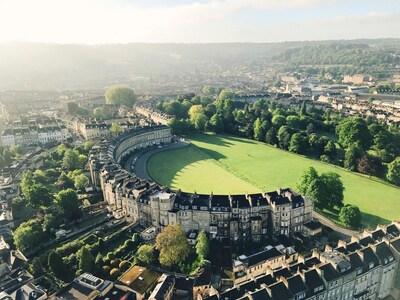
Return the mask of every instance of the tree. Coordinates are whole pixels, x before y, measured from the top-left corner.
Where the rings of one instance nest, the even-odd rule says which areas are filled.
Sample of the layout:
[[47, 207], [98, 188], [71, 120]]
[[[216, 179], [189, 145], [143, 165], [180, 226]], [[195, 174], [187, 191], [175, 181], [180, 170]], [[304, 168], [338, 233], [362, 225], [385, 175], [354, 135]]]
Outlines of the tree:
[[38, 208], [42, 206], [48, 207], [53, 201], [53, 196], [49, 189], [47, 188], [42, 184], [33, 184], [33, 185], [29, 187], [26, 193], [25, 197], [30, 205], [33, 207]]
[[119, 134], [123, 131], [121, 126], [117, 123], [112, 123], [110, 130], [111, 133], [115, 136], [117, 136]]
[[333, 157], [336, 156], [337, 152], [336, 146], [334, 142], [330, 140], [329, 140], [325, 147], [324, 146], [324, 150], [325, 154], [329, 156], [329, 157]]
[[255, 122], [254, 123], [254, 139], [258, 141], [263, 141], [265, 138], [266, 133], [267, 129], [267, 124], [264, 120], [263, 123], [260, 118], [257, 118]]
[[210, 119], [207, 124], [208, 124], [208, 129], [211, 131], [218, 133], [222, 131], [223, 131], [224, 124], [223, 123], [223, 119], [219, 114], [215, 113]]
[[197, 241], [196, 248], [196, 252], [199, 257], [204, 260], [208, 255], [209, 251], [209, 243], [208, 239], [204, 230], [201, 230], [198, 236]]
[[307, 151], [308, 147], [309, 146], [307, 137], [300, 133], [296, 133], [291, 136], [290, 144], [288, 150], [291, 152], [304, 154]]
[[200, 131], [204, 130], [205, 122], [206, 124], [207, 119], [206, 115], [205, 115], [203, 107], [200, 105], [193, 105], [189, 110], [190, 121], [193, 125], [195, 129]]
[[210, 95], [214, 95], [216, 93], [216, 89], [213, 87], [209, 85], [205, 85], [207, 86], [204, 86], [203, 91], [204, 94]]
[[171, 118], [168, 122], [168, 126], [170, 126], [173, 134], [179, 135], [184, 134], [186, 133], [188, 129], [188, 125], [186, 121], [184, 120], [180, 120], [175, 118]]
[[26, 199], [28, 197], [28, 193], [30, 188], [36, 183], [34, 177], [33, 172], [29, 170], [25, 170], [22, 176], [20, 186], [22, 193]]
[[95, 118], [100, 119], [105, 119], [106, 117], [106, 113], [105, 109], [101, 107], [98, 107], [94, 109], [93, 114]]
[[312, 166], [304, 171], [297, 184], [297, 187], [301, 194], [311, 198], [314, 202], [315, 206], [320, 209], [325, 208], [331, 209], [335, 207], [341, 207], [343, 202], [344, 196], [344, 187], [342, 183], [338, 174], [332, 172], [322, 173], [320, 176], [318, 173]]
[[304, 171], [297, 184], [297, 188], [301, 194], [306, 195], [310, 192], [308, 192], [309, 187], [312, 183], [314, 181], [318, 180], [319, 176], [318, 173], [315, 168], [311, 167], [310, 167]]
[[48, 259], [48, 265], [50, 269], [54, 274], [56, 277], [61, 278], [61, 279], [65, 277], [65, 269], [66, 269], [62, 258], [60, 254], [58, 252], [54, 251], [53, 251], [49, 254]]
[[77, 195], [75, 191], [71, 189], [66, 189], [68, 190], [63, 190], [59, 192], [56, 196], [57, 204], [58, 202], [59, 206], [63, 209], [63, 213], [66, 219], [69, 221], [77, 219], [81, 217], [82, 213], [79, 207], [79, 203]]
[[360, 146], [356, 145], [352, 145], [346, 150], [345, 154], [344, 167], [352, 171], [356, 171], [357, 169], [358, 164], [361, 158], [364, 154], [364, 152], [362, 148]]
[[21, 223], [14, 233], [14, 242], [16, 246], [20, 251], [24, 251], [29, 248], [33, 248], [39, 245], [42, 241], [44, 236], [41, 224], [39, 220], [35, 219], [32, 219], [26, 222]]
[[280, 128], [281, 126], [285, 125], [286, 121], [286, 118], [284, 116], [280, 115], [274, 115], [271, 121], [272, 123], [276, 128]]
[[294, 129], [299, 129], [301, 124], [300, 118], [298, 116], [290, 115], [286, 117], [286, 124], [290, 127]]
[[11, 151], [7, 148], [5, 148], [2, 155], [4, 159], [6, 165], [10, 165], [11, 164], [13, 160]]
[[177, 224], [168, 225], [161, 233], [157, 235], [156, 241], [155, 248], [160, 251], [159, 261], [162, 265], [168, 267], [176, 266], [181, 263], [185, 261], [188, 256], [190, 251], [190, 247], [185, 234], [181, 225]]
[[280, 127], [278, 131], [277, 137], [279, 142], [280, 148], [284, 149], [288, 149], [289, 146], [291, 141], [291, 130], [288, 126], [284, 125], [285, 126]]
[[277, 145], [279, 141], [278, 141], [276, 128], [272, 127], [267, 131], [265, 139], [267, 143], [273, 145]]
[[339, 207], [343, 207], [344, 193], [345, 189], [341, 180], [339, 174], [333, 172], [321, 173], [319, 180], [321, 183], [319, 187], [321, 189], [320, 194], [322, 198], [318, 199], [320, 202], [324, 201], [324, 206], [328, 208]]
[[77, 103], [73, 102], [68, 102], [67, 105], [67, 109], [68, 113], [72, 115], [76, 115], [79, 109], [79, 105]]
[[136, 253], [136, 256], [140, 263], [147, 265], [148, 265], [154, 262], [155, 258], [154, 251], [154, 247], [155, 246], [151, 245], [144, 244], [139, 247]]
[[357, 168], [360, 173], [366, 174], [372, 176], [378, 176], [382, 175], [383, 171], [383, 167], [382, 160], [378, 157], [366, 153], [360, 160]]
[[58, 179], [55, 183], [55, 185], [61, 189], [75, 188], [74, 187], [74, 180], [73, 180], [67, 176], [68, 175], [64, 172], [62, 172]]
[[42, 263], [39, 257], [35, 257], [29, 265], [29, 269], [28, 269], [31, 274], [36, 278], [42, 276], [44, 272], [44, 268]]
[[340, 122], [340, 123], [337, 127], [337, 131], [339, 139], [339, 143], [344, 146], [342, 147], [348, 148], [353, 145], [359, 145], [362, 149], [367, 150], [371, 145], [371, 140], [372, 140], [370, 132], [364, 119], [357, 117], [349, 117]]
[[64, 156], [62, 162], [62, 167], [67, 170], [72, 170], [79, 169], [83, 168], [82, 161], [81, 161], [79, 152], [77, 150], [67, 149], [64, 154]]
[[89, 182], [89, 180], [87, 176], [83, 174], [79, 174], [81, 175], [76, 176], [74, 181], [74, 185], [77, 190], [83, 190], [88, 186]]
[[396, 159], [391, 162], [388, 166], [387, 179], [394, 184], [399, 185], [400, 187], [400, 157], [397, 157]]
[[136, 102], [136, 98], [135, 94], [133, 90], [126, 87], [120, 86], [112, 86], [106, 90], [105, 95], [106, 103], [108, 104], [121, 105], [125, 105], [129, 107], [132, 107]]
[[94, 269], [95, 264], [95, 260], [93, 256], [86, 246], [83, 246], [78, 252], [79, 270], [81, 270], [83, 272], [87, 272], [92, 273]]
[[355, 229], [358, 229], [361, 225], [362, 215], [360, 210], [357, 206], [348, 204], [341, 208], [339, 215], [339, 221], [343, 224], [347, 226], [349, 226]]
[[85, 141], [84, 145], [83, 146], [84, 150], [87, 152], [89, 152], [92, 148], [94, 146], [94, 142], [90, 141]]

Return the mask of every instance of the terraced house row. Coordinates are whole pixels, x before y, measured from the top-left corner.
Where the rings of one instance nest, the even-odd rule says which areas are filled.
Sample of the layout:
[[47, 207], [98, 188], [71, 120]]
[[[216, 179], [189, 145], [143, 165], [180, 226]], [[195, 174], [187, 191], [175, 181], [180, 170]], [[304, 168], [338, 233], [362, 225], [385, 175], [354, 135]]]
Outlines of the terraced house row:
[[394, 222], [387, 226], [379, 226], [373, 231], [365, 231], [353, 237], [348, 242], [340, 241], [336, 247], [326, 246], [323, 252], [316, 250], [309, 254], [299, 254], [289, 245], [268, 246], [265, 250], [250, 256], [240, 256], [233, 261], [233, 287], [220, 292], [212, 287], [205, 292], [202, 299], [213, 300], [222, 299], [259, 300], [282, 299], [295, 300], [308, 299], [323, 300], [338, 299], [342, 300], [351, 299], [384, 299], [389, 296], [393, 299], [400, 299], [400, 273], [399, 269], [400, 249], [400, 222]]
[[312, 220], [313, 206], [310, 200], [295, 193], [290, 189], [279, 189], [275, 191], [266, 193], [235, 195], [192, 194], [181, 191], [173, 191], [156, 183], [138, 178], [135, 174], [122, 168], [119, 163], [136, 151], [149, 146], [170, 142], [172, 137], [170, 130], [167, 126], [153, 126], [133, 130], [125, 133], [112, 142], [96, 146], [91, 150], [89, 162], [93, 184], [101, 188], [109, 209], [117, 219], [124, 217], [129, 221], [138, 223], [145, 227], [154, 226], [159, 233], [166, 225], [180, 223], [186, 232], [203, 229], [209, 233], [212, 239], [246, 240], [251, 239], [258, 241], [275, 233], [287, 235], [292, 232], [302, 232]]

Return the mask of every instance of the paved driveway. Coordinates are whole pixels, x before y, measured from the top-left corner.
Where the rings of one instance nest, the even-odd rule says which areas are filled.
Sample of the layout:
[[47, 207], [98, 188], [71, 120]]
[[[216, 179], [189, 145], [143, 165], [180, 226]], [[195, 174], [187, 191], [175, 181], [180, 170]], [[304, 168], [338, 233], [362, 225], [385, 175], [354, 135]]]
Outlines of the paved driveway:
[[[180, 142], [175, 142], [166, 146], [162, 148], [157, 148], [149, 151], [143, 150], [141, 152], [133, 154], [127, 161], [124, 166], [125, 169], [136, 174], [140, 178], [151, 180], [153, 180], [147, 171], [147, 163], [149, 158], [154, 155], [161, 152], [168, 150], [177, 149], [185, 147], [191, 144], [188, 142], [178, 141]], [[134, 164], [134, 169], [131, 168], [133, 161], [136, 157], [136, 161]]]

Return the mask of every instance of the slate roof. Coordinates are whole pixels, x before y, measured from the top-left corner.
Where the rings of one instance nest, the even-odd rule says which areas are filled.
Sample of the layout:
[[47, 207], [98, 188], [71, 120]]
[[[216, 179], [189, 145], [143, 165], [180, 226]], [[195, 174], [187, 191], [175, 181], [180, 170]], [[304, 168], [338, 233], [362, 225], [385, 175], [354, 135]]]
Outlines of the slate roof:
[[275, 270], [273, 274], [276, 279], [282, 278], [280, 277], [288, 278], [292, 276], [293, 276], [293, 275], [288, 268], [283, 268], [281, 269], [280, 269], [276, 271]]
[[395, 224], [390, 224], [392, 225], [388, 225], [386, 229], [387, 233], [390, 234], [394, 235], [396, 236], [400, 234], [400, 233]]
[[398, 238], [396, 239], [392, 241], [391, 240], [391, 244], [395, 250], [399, 253], [400, 253], [400, 238]]
[[292, 294], [295, 295], [302, 292], [306, 292], [307, 290], [307, 288], [300, 275], [295, 275], [287, 280], [289, 289]]
[[353, 242], [346, 245], [346, 250], [349, 252], [355, 252], [357, 250], [362, 248], [358, 242]]
[[260, 276], [256, 278], [255, 279], [256, 283], [260, 285], [262, 284], [269, 285], [270, 285], [276, 282], [276, 280], [272, 275], [268, 274]]
[[233, 195], [232, 197], [231, 195], [232, 201], [232, 208], [249, 208], [250, 206], [250, 204], [245, 195]]
[[[314, 289], [322, 285], [323, 287], [324, 285], [324, 283], [322, 279], [319, 275], [317, 271], [314, 269], [307, 271], [304, 274], [304, 276], [305, 282], [310, 294], [313, 295], [314, 293]], [[323, 288], [322, 291], [320, 291], [317, 293], [321, 292], [326, 288]]]
[[243, 262], [249, 267], [256, 265], [262, 262], [270, 259], [275, 257], [283, 255], [282, 253], [275, 248], [271, 248], [271, 249], [263, 251], [247, 257]]
[[276, 300], [291, 299], [293, 296], [289, 290], [285, 285], [283, 282], [278, 282], [268, 287], [269, 291], [270, 290], [272, 298], [272, 300]]
[[372, 233], [371, 235], [374, 240], [376, 241], [380, 241], [385, 235], [385, 234], [382, 229], [378, 229], [380, 230], [377, 230], [373, 232]]
[[268, 293], [266, 289], [262, 289], [255, 292], [251, 293], [250, 294], [252, 300], [270, 300], [271, 298]]
[[211, 202], [211, 206], [214, 207], [221, 207], [230, 208], [231, 206], [230, 202], [229, 197], [228, 195], [212, 195]]
[[365, 267], [369, 269], [369, 264], [372, 263], [373, 263], [373, 267], [375, 267], [379, 265], [379, 261], [377, 257], [374, 253], [370, 246], [363, 249], [359, 251], [363, 252], [364, 258]]
[[248, 196], [251, 202], [253, 207], [260, 206], [268, 206], [269, 204], [268, 200], [260, 193], [256, 194], [249, 194]]
[[376, 255], [380, 261], [381, 265], [386, 265], [393, 261], [394, 260], [394, 256], [388, 245], [384, 242], [380, 242], [380, 243], [376, 245], [376, 249], [375, 251]]
[[329, 263], [318, 267], [323, 271], [323, 276], [325, 280], [329, 282], [335, 280], [341, 276], [339, 272], [332, 266], [333, 265]]
[[362, 268], [364, 268], [364, 264], [358, 253], [355, 252], [348, 255], [348, 256], [350, 263], [351, 264], [353, 269], [356, 270]]
[[369, 236], [368, 236], [366, 237], [365, 237], [359, 240], [359, 244], [365, 247], [369, 245], [370, 244], [374, 244], [375, 242], [373, 238]]

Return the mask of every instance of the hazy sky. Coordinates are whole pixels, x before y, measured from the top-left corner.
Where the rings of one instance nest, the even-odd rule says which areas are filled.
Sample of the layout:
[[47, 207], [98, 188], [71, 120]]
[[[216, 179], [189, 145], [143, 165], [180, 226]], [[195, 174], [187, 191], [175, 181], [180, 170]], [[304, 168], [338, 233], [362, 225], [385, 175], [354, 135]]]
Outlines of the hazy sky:
[[9, 41], [21, 41], [94, 44], [101, 43], [150, 42], [265, 42], [296, 40], [342, 39], [388, 37], [400, 37], [400, 0], [201, 0], [195, 1], [183, 0], [13, 0], [0, 0], [0, 42]]

